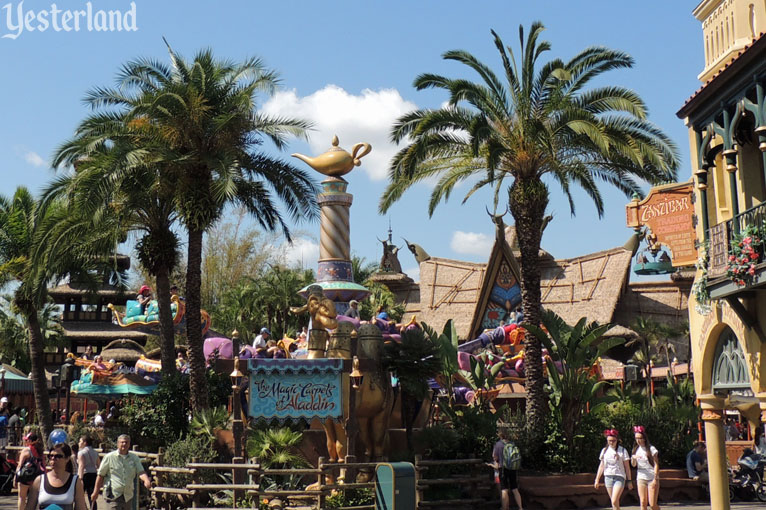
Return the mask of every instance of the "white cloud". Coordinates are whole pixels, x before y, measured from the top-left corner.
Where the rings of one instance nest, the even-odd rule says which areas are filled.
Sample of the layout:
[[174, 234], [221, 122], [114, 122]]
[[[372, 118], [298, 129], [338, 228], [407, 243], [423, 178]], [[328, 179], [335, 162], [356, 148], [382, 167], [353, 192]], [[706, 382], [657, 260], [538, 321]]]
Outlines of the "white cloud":
[[459, 254], [474, 255], [483, 255], [488, 256], [493, 245], [494, 240], [492, 236], [482, 233], [455, 231], [453, 234], [450, 246], [453, 251]]
[[25, 161], [33, 166], [38, 167], [49, 167], [48, 163], [38, 154], [33, 151], [29, 150], [24, 152], [24, 157]]
[[319, 245], [310, 239], [302, 238], [294, 240], [292, 244], [285, 243], [283, 246], [285, 260], [288, 266], [292, 267], [309, 268], [315, 269], [315, 264], [319, 257]]
[[313, 122], [314, 128], [310, 133], [309, 144], [314, 156], [322, 153], [330, 147], [333, 136], [337, 134], [341, 146], [349, 152], [355, 143], [364, 142], [372, 144], [372, 152], [362, 159], [361, 169], [367, 173], [372, 180], [382, 180], [386, 178], [389, 163], [398, 148], [389, 141], [389, 132], [396, 119], [417, 107], [414, 103], [404, 100], [396, 89], [386, 89], [375, 91], [368, 89], [363, 90], [360, 95], [354, 95], [335, 85], [328, 85], [306, 97], [299, 97], [295, 90], [278, 92], [263, 107], [264, 113], [274, 116], [301, 118]]

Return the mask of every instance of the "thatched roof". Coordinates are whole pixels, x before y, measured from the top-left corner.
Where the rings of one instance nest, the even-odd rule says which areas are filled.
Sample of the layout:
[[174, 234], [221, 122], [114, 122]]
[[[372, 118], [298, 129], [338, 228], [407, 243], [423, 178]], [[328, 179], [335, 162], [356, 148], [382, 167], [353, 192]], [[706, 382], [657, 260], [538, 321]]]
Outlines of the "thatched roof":
[[105, 360], [114, 360], [118, 362], [129, 363], [135, 363], [141, 356], [146, 354], [142, 346], [135, 342], [127, 339], [121, 339], [110, 342], [100, 353]]
[[637, 316], [648, 318], [661, 323], [669, 324], [675, 327], [679, 327], [688, 322], [688, 298], [691, 291], [692, 281], [684, 279], [676, 279], [668, 281], [634, 282], [630, 283], [629, 287], [616, 312], [616, 321], [625, 324], [631, 324]]
[[629, 280], [629, 272], [631, 265], [632, 253], [623, 247], [615, 248], [569, 259], [555, 260], [541, 263], [541, 281], [542, 303], [545, 308], [553, 311], [563, 318], [567, 323], [574, 324], [584, 315], [590, 321], [596, 321], [603, 324], [613, 321], [615, 310]]
[[[497, 264], [493, 263], [502, 257], [508, 261], [514, 273], [518, 275], [517, 255], [512, 248], [517, 245], [515, 228], [505, 227], [505, 236], [498, 236], [489, 259], [489, 264], [481, 264], [434, 257], [420, 264], [419, 303], [409, 302], [406, 307], [405, 322], [413, 315], [437, 329], [441, 329], [448, 319], [453, 319], [459, 336], [465, 339], [476, 332], [479, 317], [483, 316], [489, 292], [494, 281]], [[628, 283], [632, 252], [622, 246], [570, 259], [555, 260], [550, 254], [541, 250], [540, 257], [542, 304], [546, 308], [554, 311], [568, 322], [574, 323], [585, 315], [591, 321], [605, 323], [613, 321], [616, 307]]]
[[134, 298], [135, 294], [133, 291], [119, 288], [107, 285], [102, 285], [94, 289], [86, 285], [74, 283], [67, 283], [48, 289], [48, 294], [58, 303], [67, 298], [78, 297], [86, 297], [110, 299], [113, 304], [117, 304], [124, 305], [127, 299]]
[[136, 342], [145, 343], [148, 335], [146, 333], [136, 330], [122, 328], [110, 322], [100, 321], [65, 321], [61, 323], [65, 336], [76, 341], [80, 340], [85, 342], [106, 343], [123, 338], [131, 340]]
[[475, 309], [478, 295], [484, 276], [486, 265], [437, 257], [433, 257], [420, 264], [419, 302], [411, 301], [406, 306], [406, 312], [403, 321], [408, 321], [411, 316], [416, 315], [417, 320], [427, 323], [439, 331], [449, 318], [453, 319], [459, 335], [465, 338], [468, 334]]

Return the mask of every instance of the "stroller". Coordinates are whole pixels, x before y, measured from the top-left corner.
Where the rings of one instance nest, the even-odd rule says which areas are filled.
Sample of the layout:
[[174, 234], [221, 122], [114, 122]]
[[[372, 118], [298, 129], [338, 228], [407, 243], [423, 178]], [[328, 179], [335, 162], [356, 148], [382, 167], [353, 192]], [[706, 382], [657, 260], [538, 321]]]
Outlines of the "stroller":
[[16, 464], [16, 460], [8, 460], [5, 453], [0, 453], [0, 495], [10, 495], [13, 487], [13, 483], [17, 467]]
[[750, 500], [754, 495], [760, 502], [766, 502], [766, 485], [763, 481], [764, 467], [766, 464], [766, 458], [755, 453], [749, 448], [745, 448], [742, 455], [738, 460], [738, 470], [734, 472], [730, 484], [730, 492], [744, 500]]

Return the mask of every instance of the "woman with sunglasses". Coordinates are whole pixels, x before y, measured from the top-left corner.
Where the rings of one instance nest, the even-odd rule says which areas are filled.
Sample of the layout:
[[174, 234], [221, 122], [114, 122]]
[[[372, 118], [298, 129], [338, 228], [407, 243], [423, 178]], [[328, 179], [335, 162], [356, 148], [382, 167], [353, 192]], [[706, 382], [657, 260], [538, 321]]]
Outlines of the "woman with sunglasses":
[[26, 510], [43, 510], [50, 507], [65, 510], [87, 510], [82, 481], [74, 474], [71, 460], [72, 452], [68, 444], [64, 443], [56, 443], [47, 456], [48, 462], [48, 472], [38, 477], [30, 488]]
[[637, 485], [640, 502], [641, 510], [647, 510], [648, 507], [654, 510], [659, 510], [658, 502], [659, 484], [659, 471], [658, 450], [651, 444], [643, 426], [638, 425], [633, 427], [636, 445], [634, 446], [631, 458], [631, 464], [637, 468]]
[[85, 492], [82, 487], [82, 480], [73, 472], [72, 461], [72, 450], [67, 443], [56, 443], [48, 454], [48, 472], [39, 476], [29, 489], [29, 493], [26, 510], [42, 510], [49, 507], [64, 510], [87, 510], [85, 499]]
[[629, 489], [632, 488], [631, 472], [630, 467], [630, 458], [626, 449], [619, 444], [619, 437], [617, 429], [608, 429], [603, 432], [607, 442], [607, 446], [603, 448], [600, 454], [600, 462], [594, 485], [595, 489], [599, 487], [600, 479], [603, 473], [605, 480], [605, 486], [610, 499], [613, 510], [620, 510], [620, 498], [626, 483]]

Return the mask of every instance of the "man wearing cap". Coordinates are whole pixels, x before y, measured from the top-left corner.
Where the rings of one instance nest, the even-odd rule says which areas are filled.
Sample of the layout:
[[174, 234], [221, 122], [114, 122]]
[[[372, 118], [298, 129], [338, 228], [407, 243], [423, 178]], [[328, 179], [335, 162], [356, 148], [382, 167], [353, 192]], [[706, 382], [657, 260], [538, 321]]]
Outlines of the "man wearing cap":
[[351, 317], [349, 318], [359, 319], [360, 317], [358, 307], [358, 301], [352, 299], [349, 303], [349, 308], [347, 312], [346, 311], [346, 316]]
[[256, 349], [261, 348], [267, 348], [267, 342], [271, 335], [269, 330], [265, 327], [260, 329], [260, 333], [255, 339], [252, 346]]

